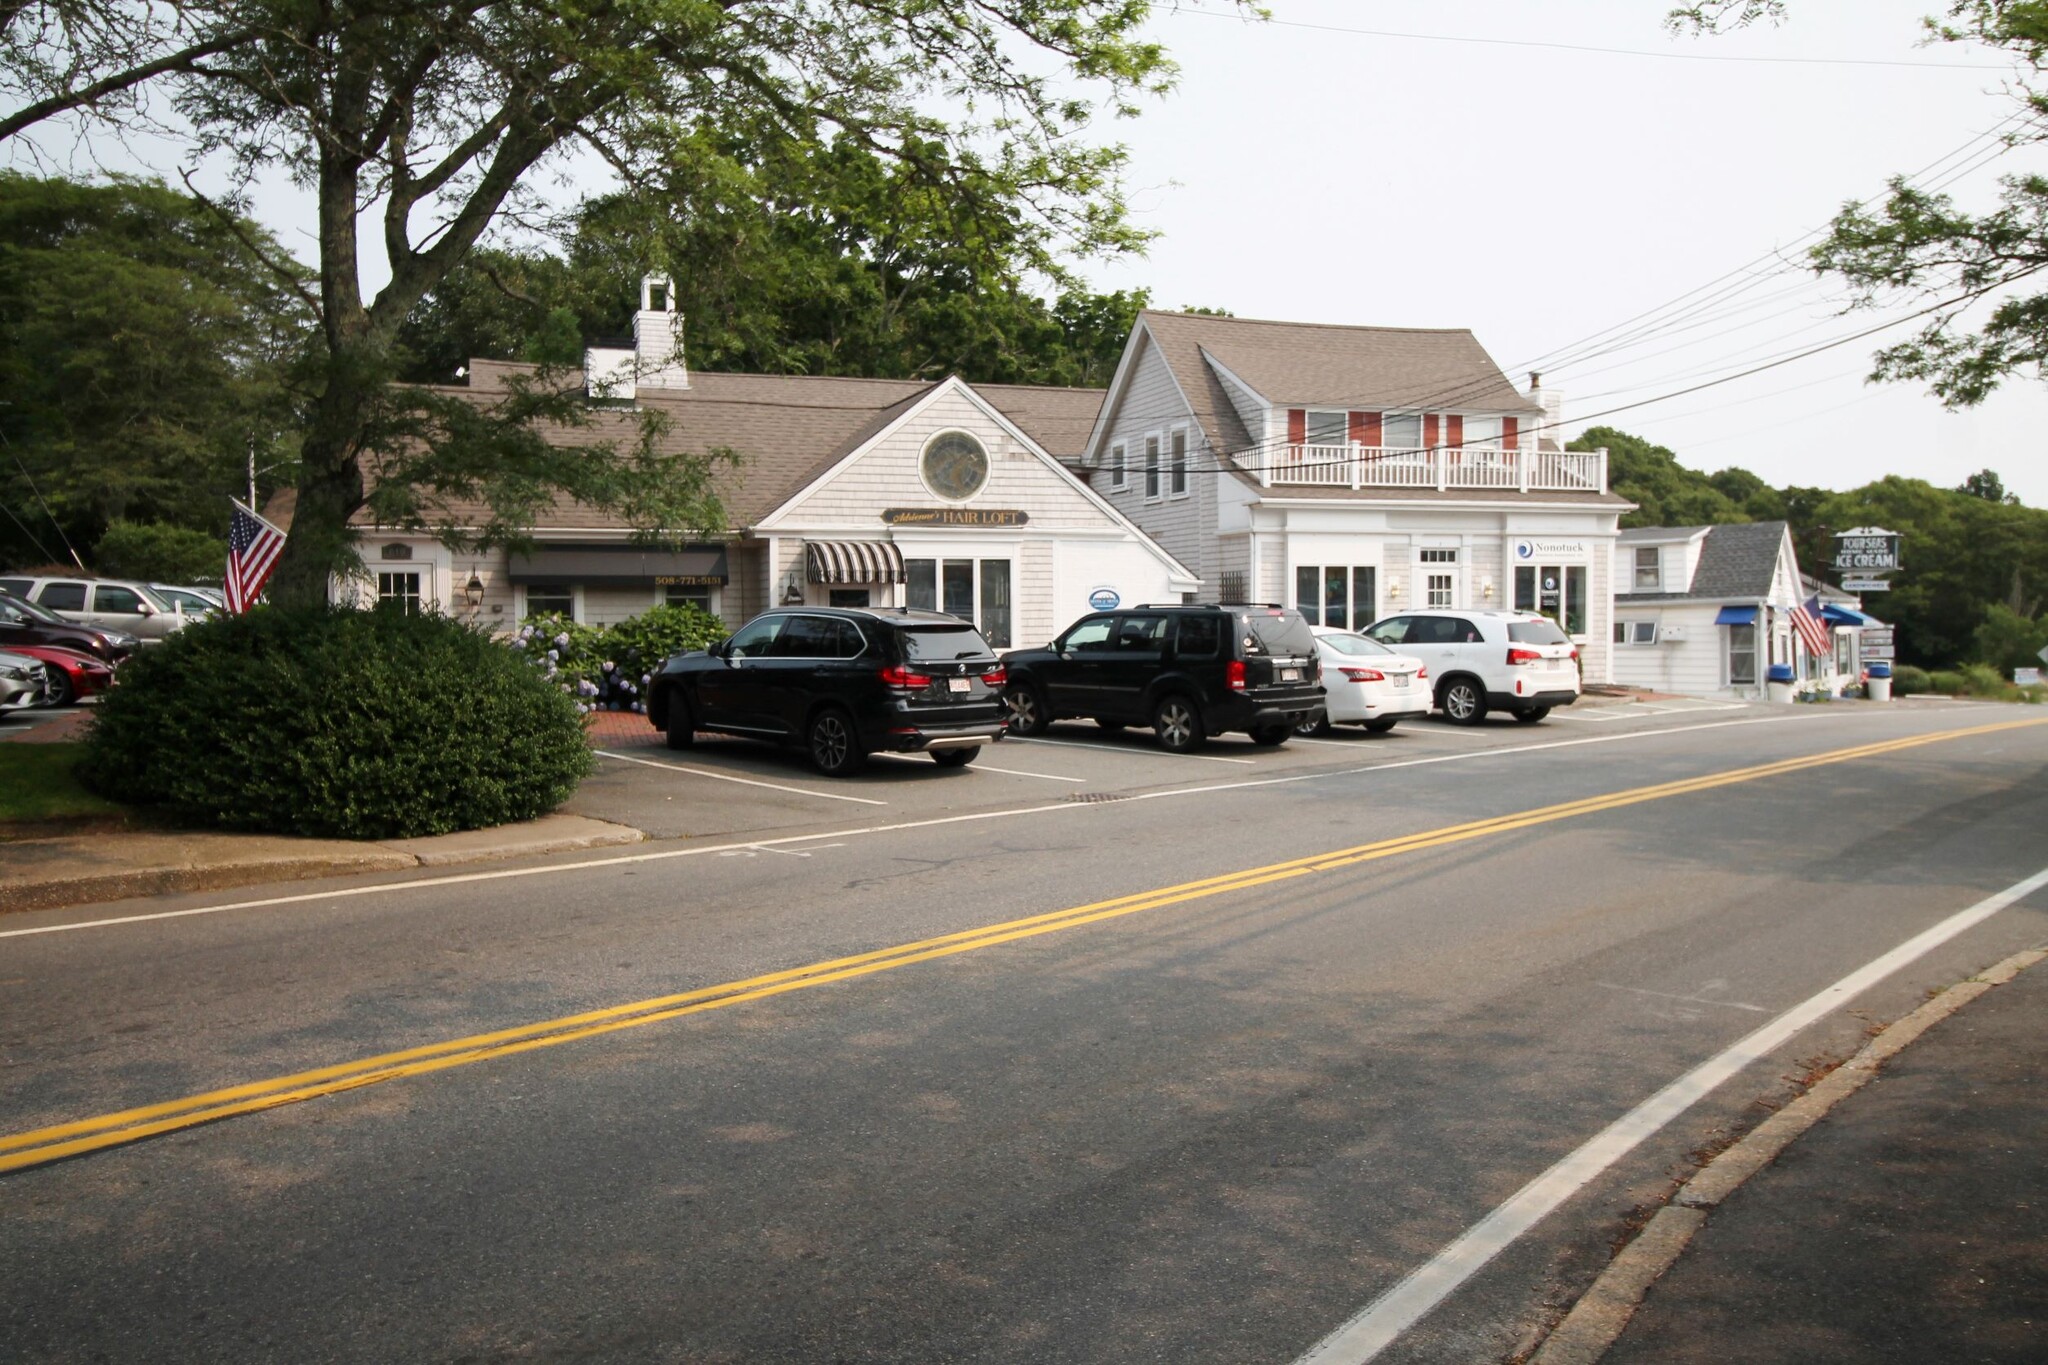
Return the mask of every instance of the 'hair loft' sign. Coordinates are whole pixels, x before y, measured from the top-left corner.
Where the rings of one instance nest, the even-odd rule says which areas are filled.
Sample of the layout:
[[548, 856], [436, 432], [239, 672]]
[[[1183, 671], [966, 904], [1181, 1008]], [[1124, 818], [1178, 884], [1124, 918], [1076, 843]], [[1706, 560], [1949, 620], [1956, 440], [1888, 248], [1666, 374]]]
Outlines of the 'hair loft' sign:
[[1028, 514], [1020, 509], [936, 508], [887, 508], [880, 515], [885, 524], [910, 526], [921, 525], [1010, 527], [1028, 524]]

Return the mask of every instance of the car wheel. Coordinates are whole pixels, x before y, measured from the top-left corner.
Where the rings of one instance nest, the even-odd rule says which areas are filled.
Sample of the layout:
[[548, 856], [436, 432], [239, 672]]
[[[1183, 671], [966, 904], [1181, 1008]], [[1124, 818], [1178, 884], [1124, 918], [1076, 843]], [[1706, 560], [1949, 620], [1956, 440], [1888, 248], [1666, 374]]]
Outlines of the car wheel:
[[673, 751], [691, 748], [694, 742], [694, 717], [688, 702], [680, 693], [669, 697], [665, 729], [666, 746]]
[[1380, 719], [1364, 722], [1364, 729], [1370, 733], [1381, 734], [1391, 731], [1395, 726], [1397, 721], [1393, 719]]
[[1018, 734], [1028, 736], [1042, 735], [1048, 727], [1051, 719], [1043, 697], [1035, 688], [1027, 684], [1018, 684], [1007, 688], [1002, 697], [1009, 711], [1008, 729]]
[[1463, 677], [1452, 680], [1443, 688], [1438, 704], [1452, 722], [1461, 725], [1478, 725], [1485, 719], [1487, 708], [1484, 695], [1475, 681]]
[[973, 762], [981, 752], [981, 745], [972, 747], [952, 748], [932, 751], [931, 756], [939, 766], [947, 768], [963, 767]]
[[1156, 704], [1153, 714], [1153, 727], [1162, 748], [1175, 753], [1189, 752], [1201, 746], [1206, 737], [1199, 711], [1189, 698], [1181, 694], [1171, 694]]
[[1255, 744], [1265, 747], [1276, 747], [1286, 742], [1294, 732], [1294, 727], [1286, 724], [1272, 725], [1249, 730], [1249, 736]]
[[1520, 723], [1531, 724], [1542, 721], [1550, 712], [1551, 708], [1547, 706], [1525, 709], [1515, 713], [1515, 720]]
[[848, 776], [864, 766], [866, 758], [851, 716], [837, 707], [824, 709], [812, 718], [808, 732], [808, 746], [813, 763], [824, 776]]
[[74, 699], [74, 691], [68, 675], [52, 663], [47, 669], [45, 705], [49, 707], [59, 707], [71, 704]]
[[1327, 710], [1315, 714], [1313, 719], [1302, 722], [1293, 727], [1296, 734], [1306, 737], [1327, 737], [1335, 732], [1329, 720]]

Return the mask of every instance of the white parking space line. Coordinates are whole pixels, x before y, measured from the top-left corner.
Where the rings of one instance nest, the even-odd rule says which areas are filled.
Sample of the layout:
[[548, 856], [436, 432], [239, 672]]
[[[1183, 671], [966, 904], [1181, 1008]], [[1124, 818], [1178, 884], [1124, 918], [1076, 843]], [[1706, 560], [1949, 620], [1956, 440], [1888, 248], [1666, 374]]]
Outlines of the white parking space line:
[[1858, 968], [1681, 1075], [1561, 1159], [1298, 1359], [1297, 1365], [1350, 1365], [1371, 1360], [1538, 1222], [1709, 1093], [1811, 1025], [1936, 948], [2048, 884], [2048, 868], [1954, 914]]
[[596, 750], [599, 755], [620, 761], [690, 775], [755, 787], [826, 799], [877, 806], [887, 806], [886, 801], [798, 787], [739, 777], [710, 770], [632, 757], [610, 751]]
[[1135, 750], [1079, 741], [1046, 739], [1021, 736], [1012, 736], [1004, 742], [1050, 745], [1082, 749], [1100, 753], [1136, 753], [1146, 756], [1156, 756], [1177, 759], [1195, 759], [1206, 761], [1250, 765], [1254, 764], [1255, 760], [1200, 754], [1175, 754], [1163, 749], [1149, 750]]
[[[986, 772], [1064, 782], [1085, 784], [1088, 779], [1052, 774], [1048, 774], [1015, 770], [977, 762], [971, 765], [971, 772]], [[903, 762], [918, 762], [917, 756], [882, 753], [871, 756]]]

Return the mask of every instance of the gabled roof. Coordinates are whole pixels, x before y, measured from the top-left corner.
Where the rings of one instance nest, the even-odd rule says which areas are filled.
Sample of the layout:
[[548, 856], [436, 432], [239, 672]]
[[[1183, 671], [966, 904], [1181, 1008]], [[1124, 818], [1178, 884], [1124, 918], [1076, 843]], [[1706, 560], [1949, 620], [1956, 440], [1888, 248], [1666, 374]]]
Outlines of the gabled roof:
[[[735, 530], [759, 521], [938, 387], [938, 381], [692, 372], [688, 389], [639, 388], [639, 407], [662, 414], [670, 424], [659, 445], [665, 453], [701, 453], [725, 447], [739, 453], [742, 463], [721, 472], [714, 482]], [[1056, 457], [1079, 455], [1103, 396], [1101, 390], [991, 385], [971, 387], [1036, 443]], [[635, 412], [593, 410], [589, 427], [551, 436], [563, 444], [612, 439], [631, 441], [639, 433]], [[617, 518], [561, 497], [537, 521], [546, 529], [616, 529]], [[509, 376], [534, 369], [531, 365], [473, 360], [469, 393], [481, 397], [504, 389]], [[489, 518], [483, 505], [454, 501], [438, 513], [457, 525], [480, 525]], [[295, 498], [272, 499], [273, 520], [290, 518]], [[357, 514], [357, 524], [368, 524], [366, 512]]]
[[1204, 351], [1271, 403], [1279, 406], [1330, 405], [1362, 410], [1462, 410], [1543, 416], [1543, 408], [1513, 386], [1469, 330], [1399, 328], [1297, 323], [1148, 311], [1139, 318], [1154, 332], [1186, 391], [1197, 377], [1177, 362], [1197, 350]]
[[1704, 528], [1634, 528], [1621, 534], [1618, 543], [1652, 543], [1662, 540], [1687, 539], [1704, 529], [1705, 535], [1689, 589], [1682, 593], [1617, 594], [1617, 599], [1638, 602], [1654, 600], [1720, 600], [1755, 601], [1772, 596], [1781, 554], [1788, 540], [1788, 523], [1777, 521], [1717, 525]]

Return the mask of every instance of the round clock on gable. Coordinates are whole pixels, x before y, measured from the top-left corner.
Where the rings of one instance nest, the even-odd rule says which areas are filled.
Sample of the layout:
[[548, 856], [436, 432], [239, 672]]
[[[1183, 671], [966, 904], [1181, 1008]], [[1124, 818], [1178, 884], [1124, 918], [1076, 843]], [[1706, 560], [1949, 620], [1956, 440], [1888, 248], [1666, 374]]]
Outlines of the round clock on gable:
[[920, 461], [920, 473], [927, 487], [940, 496], [955, 501], [968, 499], [980, 491], [986, 483], [989, 472], [989, 458], [986, 449], [976, 437], [965, 431], [951, 430], [934, 435], [925, 445]]

